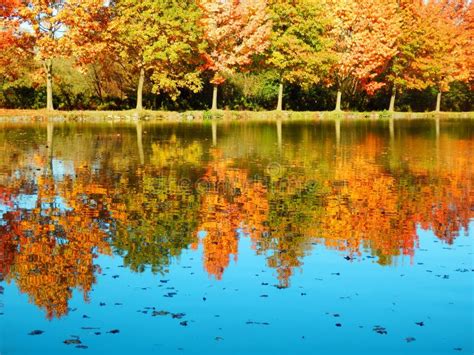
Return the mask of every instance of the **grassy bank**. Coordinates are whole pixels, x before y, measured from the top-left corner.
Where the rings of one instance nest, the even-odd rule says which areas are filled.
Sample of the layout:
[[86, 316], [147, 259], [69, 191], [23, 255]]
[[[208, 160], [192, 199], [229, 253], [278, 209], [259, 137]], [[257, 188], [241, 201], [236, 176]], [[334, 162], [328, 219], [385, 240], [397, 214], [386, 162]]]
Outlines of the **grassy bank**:
[[190, 111], [184, 112], [137, 110], [125, 111], [58, 111], [36, 110], [10, 110], [0, 109], [0, 121], [13, 122], [39, 122], [43, 121], [74, 122], [100, 122], [133, 121], [137, 120], [163, 122], [199, 122], [212, 119], [228, 121], [241, 121], [274, 120], [278, 119], [287, 120], [309, 120], [332, 119], [417, 119], [430, 118], [453, 119], [474, 119], [474, 112], [420, 112], [416, 113], [410, 112], [398, 112], [392, 113], [384, 112], [303, 112], [285, 111], [281, 112], [273, 111], [226, 111], [222, 110], [214, 111]]

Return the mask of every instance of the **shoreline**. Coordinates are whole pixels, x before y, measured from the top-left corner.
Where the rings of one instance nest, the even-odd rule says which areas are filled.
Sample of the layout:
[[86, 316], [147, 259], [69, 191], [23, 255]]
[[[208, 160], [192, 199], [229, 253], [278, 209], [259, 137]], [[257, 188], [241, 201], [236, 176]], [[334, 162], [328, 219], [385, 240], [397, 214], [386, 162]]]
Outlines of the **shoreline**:
[[36, 110], [18, 110], [0, 109], [0, 122], [19, 122], [23, 123], [34, 122], [44, 122], [48, 121], [59, 122], [134, 122], [138, 121], [161, 122], [202, 122], [216, 120], [229, 122], [236, 121], [273, 121], [282, 120], [287, 121], [310, 120], [333, 120], [337, 119], [350, 120], [408, 119], [474, 119], [474, 112], [395, 112], [391, 113], [386, 111], [360, 112], [343, 111], [339, 112], [331, 111], [320, 112], [298, 111], [232, 111], [228, 110], [206, 111], [187, 111], [183, 112], [169, 111], [134, 110], [122, 111], [58, 111]]

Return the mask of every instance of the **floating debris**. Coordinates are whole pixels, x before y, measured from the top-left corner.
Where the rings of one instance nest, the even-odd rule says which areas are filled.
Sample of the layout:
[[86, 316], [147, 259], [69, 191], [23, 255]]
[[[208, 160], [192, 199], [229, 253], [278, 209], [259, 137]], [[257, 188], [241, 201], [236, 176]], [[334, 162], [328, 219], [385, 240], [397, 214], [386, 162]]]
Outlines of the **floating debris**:
[[44, 331], [40, 330], [34, 330], [29, 333], [28, 334], [28, 335], [33, 336], [40, 335], [44, 333]]
[[170, 314], [170, 312], [162, 310], [158, 311], [153, 311], [152, 314], [153, 317], [160, 316], [165, 316]]
[[181, 318], [185, 317], [186, 314], [184, 313], [173, 313], [172, 316], [173, 319], [183, 319]]
[[373, 331], [374, 331], [379, 334], [383, 335], [387, 335], [388, 333], [386, 329], [387, 328], [381, 327], [383, 326], [376, 325], [375, 327], [374, 325]]
[[246, 324], [249, 325], [263, 325], [267, 326], [271, 324], [267, 322], [259, 322], [251, 321], [247, 321]]

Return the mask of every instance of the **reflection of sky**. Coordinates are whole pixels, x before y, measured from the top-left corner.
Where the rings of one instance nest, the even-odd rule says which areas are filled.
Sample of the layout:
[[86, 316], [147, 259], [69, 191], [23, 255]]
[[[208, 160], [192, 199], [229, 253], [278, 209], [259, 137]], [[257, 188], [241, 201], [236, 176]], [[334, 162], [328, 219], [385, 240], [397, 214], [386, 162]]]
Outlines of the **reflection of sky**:
[[[139, 274], [122, 267], [122, 257], [100, 256], [97, 262], [103, 270], [87, 303], [76, 289], [70, 305], [72, 310], [68, 316], [59, 320], [47, 321], [42, 310], [28, 302], [28, 295], [18, 293], [14, 285], [6, 285], [3, 322], [9, 326], [2, 328], [4, 342], [1, 348], [4, 352], [33, 353], [45, 348], [50, 353], [77, 353], [78, 349], [62, 343], [76, 334], [88, 348], [87, 353], [126, 353], [205, 354], [218, 353], [323, 354], [335, 353], [346, 354], [427, 354], [472, 353], [473, 309], [473, 293], [472, 272], [460, 273], [457, 269], [472, 269], [473, 223], [471, 223], [470, 236], [458, 238], [452, 246], [442, 243], [429, 231], [419, 230], [420, 246], [413, 263], [408, 260], [395, 266], [382, 267], [372, 259], [345, 261], [343, 253], [317, 246], [305, 260], [301, 271], [296, 271], [290, 288], [282, 290], [276, 288], [275, 270], [268, 267], [264, 256], [257, 256], [248, 238], [240, 238], [238, 262], [230, 264], [221, 282], [209, 277], [202, 266], [202, 247], [197, 252], [188, 250], [170, 266], [169, 273], [154, 276], [149, 270]], [[151, 317], [151, 310], [144, 314], [145, 307], [185, 314], [188, 326], [180, 326], [180, 321], [169, 316]], [[380, 335], [372, 330], [377, 325], [386, 328], [388, 334]], [[41, 336], [29, 337], [27, 333], [35, 329], [46, 331]], [[172, 298], [163, 297], [170, 288], [178, 294]], [[106, 334], [110, 329], [120, 329], [119, 335]], [[269, 322], [269, 325], [246, 324], [250, 322]], [[97, 327], [101, 329], [88, 330], [81, 327]], [[408, 343], [407, 337], [414, 337], [415, 341]], [[424, 321], [423, 328], [414, 323]], [[462, 352], [455, 352], [453, 348], [462, 348]]]
[[21, 194], [13, 201], [18, 209], [23, 209], [30, 210], [35, 208], [37, 200], [37, 195], [35, 194], [31, 195]]
[[75, 176], [74, 162], [70, 161], [66, 161], [55, 159], [53, 159], [52, 162], [53, 176], [55, 180], [59, 180], [64, 178], [64, 176]]
[[[36, 194], [29, 195], [25, 194], [20, 194], [13, 200], [14, 208], [0, 203], [0, 224], [4, 223], [3, 219], [3, 215], [8, 212], [14, 210], [30, 210], [35, 209], [38, 197]], [[53, 207], [63, 213], [72, 210], [72, 208], [68, 206], [65, 200], [62, 196], [55, 196], [53, 200]], [[46, 209], [51, 208], [51, 205], [48, 203], [42, 203], [41, 208]]]
[[3, 215], [8, 212], [11, 211], [11, 207], [0, 203], [0, 225], [4, 225], [5, 223], [5, 221], [3, 219]]

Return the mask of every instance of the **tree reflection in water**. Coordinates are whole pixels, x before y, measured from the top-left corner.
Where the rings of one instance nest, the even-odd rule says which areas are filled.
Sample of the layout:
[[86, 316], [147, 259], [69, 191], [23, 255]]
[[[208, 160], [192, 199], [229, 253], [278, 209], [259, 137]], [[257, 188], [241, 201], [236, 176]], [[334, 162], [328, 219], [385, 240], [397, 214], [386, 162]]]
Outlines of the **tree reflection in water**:
[[[117, 254], [123, 257], [124, 266], [141, 273], [149, 266], [154, 273], [163, 273], [184, 250], [202, 248], [203, 267], [211, 277], [221, 280], [232, 259], [237, 261], [240, 237], [249, 238], [256, 253], [266, 258], [268, 267], [275, 270], [280, 287], [289, 287], [294, 270], [302, 268], [305, 256], [318, 244], [341, 252], [350, 259], [356, 259], [367, 253], [374, 255], [380, 265], [393, 265], [401, 255], [413, 260], [418, 244], [417, 228], [430, 229], [443, 242], [451, 244], [474, 216], [474, 174], [471, 155], [474, 147], [474, 140], [452, 132], [427, 135], [411, 131], [401, 134], [391, 121], [387, 131], [341, 127], [335, 136], [333, 128], [320, 126], [320, 134], [310, 126], [297, 127], [285, 136], [285, 128], [278, 124], [276, 133], [273, 126], [234, 129], [224, 128], [217, 139], [214, 125], [212, 139], [201, 136], [205, 128], [192, 134], [174, 127], [168, 128], [140, 125], [140, 129], [128, 130], [125, 126], [119, 135], [110, 128], [62, 126], [54, 128], [54, 144], [51, 124], [46, 132], [28, 127], [13, 128], [9, 135], [0, 134], [0, 272], [1, 278], [13, 283], [51, 318], [65, 315], [74, 289], [80, 290], [86, 300], [100, 268], [93, 260], [100, 254]], [[237, 142], [243, 142], [252, 149], [244, 150]]]

